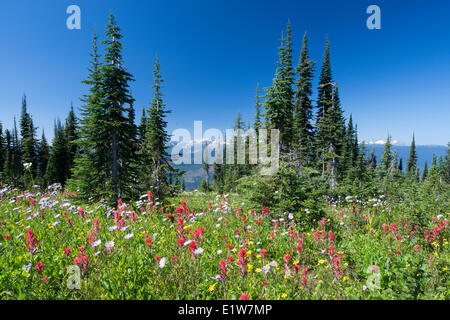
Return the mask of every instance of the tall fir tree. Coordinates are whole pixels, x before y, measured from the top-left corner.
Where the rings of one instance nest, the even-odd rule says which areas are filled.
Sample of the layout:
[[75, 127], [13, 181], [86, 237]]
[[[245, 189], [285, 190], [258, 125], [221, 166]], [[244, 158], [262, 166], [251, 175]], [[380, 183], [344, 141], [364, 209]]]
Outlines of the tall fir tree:
[[415, 137], [413, 133], [412, 143], [411, 144], [409, 158], [407, 164], [407, 173], [410, 174], [414, 174], [416, 170], [417, 166], [417, 153], [415, 143]]
[[50, 148], [46, 139], [44, 131], [42, 131], [42, 136], [38, 146], [37, 157], [38, 155], [37, 176], [39, 183], [46, 187], [47, 183], [47, 182], [45, 178], [45, 175], [50, 155]]
[[36, 154], [36, 144], [35, 133], [36, 129], [34, 128], [33, 121], [31, 116], [27, 110], [27, 100], [25, 94], [22, 99], [22, 111], [20, 121], [21, 146], [22, 158], [22, 163], [31, 163], [30, 169], [33, 176], [35, 175], [37, 167]]
[[122, 55], [122, 45], [120, 41], [122, 39], [122, 35], [118, 26], [112, 13], [109, 14], [109, 22], [106, 26], [105, 35], [107, 39], [101, 42], [106, 46], [104, 58], [104, 63], [100, 66], [102, 80], [101, 83], [102, 95], [102, 99], [101, 103], [105, 117], [103, 123], [105, 132], [107, 132], [109, 139], [104, 142], [110, 158], [106, 165], [110, 177], [107, 184], [110, 194], [110, 198], [115, 204], [118, 198], [128, 197], [132, 191], [131, 184], [136, 180], [132, 173], [134, 167], [133, 163], [135, 159], [133, 148], [134, 139], [133, 134], [135, 132], [134, 125], [134, 119], [130, 119], [130, 114], [134, 114], [133, 109], [133, 99], [130, 94], [129, 82], [134, 80], [131, 74], [126, 71]]
[[341, 107], [337, 84], [333, 82], [330, 63], [330, 45], [327, 37], [319, 84], [318, 94], [316, 123], [315, 146], [316, 159], [322, 170], [322, 176], [327, 171], [329, 177], [334, 185], [335, 168], [337, 167], [337, 158], [341, 155], [343, 138], [345, 131], [345, 122]]
[[59, 119], [55, 121], [54, 130], [54, 137], [52, 141], [52, 145], [49, 158], [45, 176], [45, 180], [50, 184], [59, 183], [64, 187], [68, 176], [69, 168], [68, 158], [67, 141], [64, 132], [65, 130]]
[[392, 146], [392, 139], [390, 135], [389, 134], [384, 147], [384, 150], [380, 164], [380, 168], [382, 175], [383, 176], [387, 174], [389, 170], [393, 157], [391, 150]]
[[1, 121], [0, 124], [0, 180], [2, 177], [2, 173], [5, 161], [6, 155], [6, 144], [5, 139], [3, 133], [3, 127]]
[[424, 167], [422, 172], [421, 181], [422, 182], [424, 182], [425, 181], [428, 174], [428, 170], [427, 161], [425, 161]]
[[267, 89], [265, 108], [265, 114], [268, 129], [278, 129], [280, 133], [280, 148], [282, 152], [288, 151], [291, 145], [292, 139], [293, 120], [294, 80], [294, 72], [292, 62], [292, 38], [289, 20], [286, 32], [286, 39], [282, 33], [281, 43], [278, 54], [279, 58], [275, 75], [272, 86]]
[[89, 74], [87, 79], [81, 82], [89, 86], [89, 93], [84, 95], [82, 99], [83, 104], [81, 110], [79, 138], [75, 141], [80, 151], [80, 156], [75, 159], [75, 165], [72, 171], [72, 177], [68, 183], [70, 188], [77, 192], [78, 196], [86, 199], [91, 197], [94, 198], [106, 197], [111, 194], [106, 190], [106, 184], [109, 176], [106, 164], [109, 159], [107, 145], [105, 142], [109, 139], [109, 134], [105, 123], [106, 115], [103, 109], [103, 92], [100, 56], [98, 53], [97, 36], [94, 30], [90, 67], [88, 68]]
[[312, 122], [313, 116], [311, 96], [312, 94], [312, 81], [314, 76], [315, 62], [311, 60], [308, 52], [307, 35], [305, 32], [303, 39], [303, 42], [299, 62], [295, 70], [298, 75], [298, 78], [296, 82], [296, 87], [294, 107], [294, 141], [293, 143], [296, 155], [298, 156], [301, 165], [310, 165], [313, 158], [313, 147], [314, 135]]
[[141, 152], [144, 167], [141, 176], [141, 184], [144, 189], [152, 191], [159, 199], [163, 200], [168, 195], [169, 191], [167, 178], [169, 172], [174, 170], [170, 164], [167, 149], [170, 138], [167, 132], [167, 125], [166, 116], [169, 112], [163, 102], [161, 89], [163, 80], [160, 71], [160, 66], [159, 59], [155, 58], [153, 76], [154, 83], [152, 87], [154, 91], [154, 96], [149, 107], [146, 111], [149, 116], [146, 127], [145, 136], [142, 146]]
[[67, 149], [68, 155], [67, 154], [68, 163], [68, 168], [69, 170], [68, 175], [70, 175], [70, 170], [73, 168], [75, 159], [78, 154], [78, 147], [76, 143], [78, 136], [78, 130], [77, 126], [78, 126], [77, 120], [74, 113], [73, 104], [71, 104], [70, 110], [68, 116], [66, 120], [64, 133], [67, 143]]

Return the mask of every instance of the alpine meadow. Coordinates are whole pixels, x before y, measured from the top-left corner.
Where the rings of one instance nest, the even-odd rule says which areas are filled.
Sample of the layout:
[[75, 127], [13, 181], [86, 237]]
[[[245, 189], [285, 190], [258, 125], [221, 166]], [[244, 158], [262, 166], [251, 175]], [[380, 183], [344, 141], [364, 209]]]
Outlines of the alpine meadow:
[[[297, 0], [298, 11], [252, 1], [232, 8], [232, 4], [204, 3], [191, 18], [181, 15], [170, 1], [154, 8], [143, 4], [90, 4], [79, 0], [79, 6], [57, 5], [48, 13], [59, 12], [58, 31], [75, 44], [51, 62], [37, 54], [32, 68], [21, 64], [28, 59], [18, 35], [16, 41], [5, 41], [2, 61], [21, 69], [4, 69], [0, 107], [0, 300], [437, 300], [450, 300], [450, 228], [450, 143], [448, 99], [435, 93], [444, 87], [435, 87], [425, 98], [427, 104], [416, 107], [424, 101], [416, 83], [430, 82], [437, 86], [432, 61], [426, 69], [419, 65], [436, 54], [437, 68], [448, 74], [448, 55], [435, 49], [399, 58], [395, 51], [409, 45], [410, 38], [399, 40], [388, 3], [373, 15], [359, 4], [357, 22], [346, 16], [339, 25], [324, 23], [332, 10], [328, 9], [322, 18], [314, 5]], [[356, 50], [350, 43], [360, 41], [352, 33], [357, 28], [373, 41], [386, 41], [386, 55], [381, 45]], [[190, 135], [191, 120], [204, 121], [205, 133]], [[180, 24], [159, 24], [171, 11]], [[54, 37], [44, 56], [63, 46]], [[235, 17], [236, 21], [215, 20], [217, 12]], [[257, 24], [259, 29], [252, 41], [245, 30]], [[155, 11], [148, 21], [139, 22], [146, 9]], [[424, 34], [411, 26], [416, 43]], [[381, 39], [388, 32], [395, 32], [395, 41]], [[261, 9], [252, 17], [250, 2]], [[36, 28], [54, 28], [51, 21]], [[423, 46], [433, 46], [431, 34]], [[397, 105], [382, 106], [389, 99]], [[6, 84], [11, 81], [19, 95]], [[261, 19], [273, 15], [273, 22]]]

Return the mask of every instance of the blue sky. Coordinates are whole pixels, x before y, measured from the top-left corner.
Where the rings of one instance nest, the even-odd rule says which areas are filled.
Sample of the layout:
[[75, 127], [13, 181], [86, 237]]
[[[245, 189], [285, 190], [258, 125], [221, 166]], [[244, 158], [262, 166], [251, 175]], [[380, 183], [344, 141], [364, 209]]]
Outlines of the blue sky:
[[[253, 122], [255, 88], [258, 81], [262, 88], [270, 86], [274, 73], [280, 36], [289, 18], [292, 25], [294, 41], [294, 62], [298, 61], [303, 33], [308, 32], [310, 54], [320, 68], [326, 35], [331, 42], [331, 60], [334, 79], [338, 82], [343, 107], [347, 116], [351, 113], [358, 126], [360, 139], [371, 140], [385, 139], [388, 133], [401, 143], [409, 144], [414, 131], [417, 144], [446, 144], [450, 139], [450, 62], [449, 19], [450, 5], [449, 1], [368, 1], [362, 0], [330, 1], [208, 0], [110, 1], [53, 0], [42, 1], [0, 0], [0, 38], [2, 45], [0, 52], [0, 120], [5, 127], [11, 127], [13, 116], [20, 117], [21, 96], [25, 93], [40, 137], [42, 127], [51, 138], [54, 118], [65, 119], [72, 101], [76, 109], [81, 105], [80, 98], [88, 89], [80, 81], [86, 78], [93, 31], [96, 27], [100, 40], [104, 39], [104, 28], [110, 10], [114, 13], [123, 34], [125, 64], [136, 80], [131, 86], [135, 100], [137, 118], [152, 99], [152, 72], [155, 53], [159, 56], [164, 80], [165, 102], [172, 111], [168, 118], [170, 132], [178, 127], [193, 130], [193, 120], [203, 120], [203, 128], [230, 128], [239, 109], [246, 122]], [[81, 7], [81, 30], [67, 30], [66, 25], [66, 9], [71, 3]], [[366, 9], [371, 3], [381, 7], [381, 30], [366, 29]]]

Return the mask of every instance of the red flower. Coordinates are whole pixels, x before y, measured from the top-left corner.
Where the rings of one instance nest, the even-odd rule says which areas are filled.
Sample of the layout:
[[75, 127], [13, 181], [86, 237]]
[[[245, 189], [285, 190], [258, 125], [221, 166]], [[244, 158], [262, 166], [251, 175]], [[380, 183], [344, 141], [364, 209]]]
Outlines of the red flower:
[[146, 244], [147, 244], [150, 249], [152, 245], [152, 238], [150, 237], [149, 236], [146, 240]]
[[45, 282], [49, 279], [48, 278], [45, 274], [42, 280], [44, 282]]
[[68, 248], [64, 248], [63, 250], [65, 255], [66, 253], [66, 256], [70, 256], [69, 255], [71, 251], [71, 249], [69, 246]]
[[26, 242], [27, 240], [26, 246], [29, 252], [33, 252], [35, 249], [36, 244], [39, 242], [36, 238], [34, 233], [31, 229], [27, 231], [27, 235], [25, 236]]
[[221, 271], [221, 275], [220, 276], [223, 281], [226, 281], [228, 269], [227, 267], [227, 263], [223, 259], [219, 262], [219, 266], [218, 266]]
[[45, 266], [42, 262], [43, 261], [39, 261], [35, 266], [35, 270], [38, 271], [39, 274], [41, 274], [43, 270], [44, 265]]
[[243, 292], [240, 296], [241, 300], [249, 300], [249, 298], [248, 294], [244, 293]]
[[267, 251], [265, 249], [261, 249], [260, 253], [263, 258], [266, 258], [267, 256]]

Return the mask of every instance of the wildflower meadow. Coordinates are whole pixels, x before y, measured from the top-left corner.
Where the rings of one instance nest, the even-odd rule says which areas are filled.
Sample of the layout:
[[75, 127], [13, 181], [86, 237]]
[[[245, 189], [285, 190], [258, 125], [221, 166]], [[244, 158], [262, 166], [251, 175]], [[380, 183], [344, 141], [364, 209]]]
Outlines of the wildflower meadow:
[[168, 205], [162, 205], [149, 192], [136, 201], [124, 203], [120, 200], [114, 209], [101, 202], [81, 205], [72, 201], [70, 193], [36, 190], [24, 192], [3, 185], [0, 194], [1, 225], [0, 262], [0, 299], [317, 299], [449, 299], [449, 276], [448, 214], [428, 215], [421, 226], [411, 223], [408, 214], [416, 208], [403, 203], [392, 205], [380, 198], [361, 202], [348, 198], [341, 201], [324, 203], [325, 216], [308, 230], [300, 229], [298, 219], [293, 213], [274, 211], [267, 207], [250, 208], [238, 195], [217, 195], [201, 193], [197, 191], [183, 193]]

